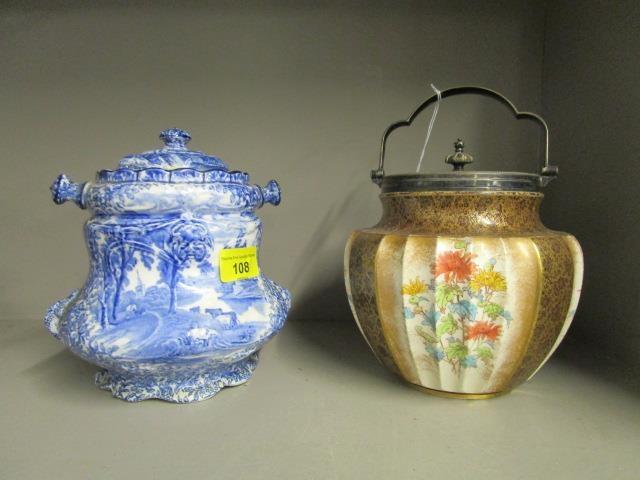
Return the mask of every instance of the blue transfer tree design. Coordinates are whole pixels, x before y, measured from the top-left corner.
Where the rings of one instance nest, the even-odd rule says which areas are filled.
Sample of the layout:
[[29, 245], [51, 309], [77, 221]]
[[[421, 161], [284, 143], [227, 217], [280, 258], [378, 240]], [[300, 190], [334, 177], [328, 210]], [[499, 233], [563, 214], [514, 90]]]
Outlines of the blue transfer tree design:
[[106, 242], [106, 253], [104, 257], [105, 274], [104, 287], [107, 297], [112, 299], [110, 303], [110, 323], [117, 323], [123, 293], [130, 282], [129, 278], [140, 260], [146, 269], [152, 269], [154, 262], [158, 260], [161, 283], [167, 286], [169, 293], [168, 313], [176, 313], [177, 285], [180, 275], [180, 270], [191, 261], [202, 262], [206, 257], [212, 243], [205, 225], [201, 223], [179, 219], [160, 223], [156, 222], [142, 226], [116, 226], [102, 231]]
[[169, 276], [170, 299], [169, 312], [174, 314], [176, 306], [176, 286], [179, 276], [180, 269], [190, 260], [201, 262], [206, 257], [211, 244], [206, 227], [198, 223], [185, 223], [179, 222], [171, 229], [170, 242], [171, 262]]

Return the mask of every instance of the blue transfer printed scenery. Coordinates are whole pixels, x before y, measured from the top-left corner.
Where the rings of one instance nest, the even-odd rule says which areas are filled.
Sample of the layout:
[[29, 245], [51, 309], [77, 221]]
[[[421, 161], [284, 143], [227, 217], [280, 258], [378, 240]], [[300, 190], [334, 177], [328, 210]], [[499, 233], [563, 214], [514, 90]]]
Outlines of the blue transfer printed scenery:
[[95, 183], [76, 184], [61, 174], [51, 186], [54, 201], [59, 204], [70, 200], [94, 214], [85, 224], [85, 236], [91, 262], [89, 275], [84, 287], [52, 305], [45, 316], [45, 327], [58, 339], [80, 357], [103, 368], [96, 376], [97, 385], [123, 400], [136, 401], [153, 398], [182, 403], [206, 399], [216, 394], [221, 388], [240, 384], [248, 380], [256, 366], [258, 350], [281, 329], [290, 306], [290, 293], [260, 273], [257, 277], [225, 283], [220, 281], [219, 258], [221, 249], [260, 246], [263, 226], [254, 212], [265, 203], [276, 205], [280, 202], [280, 189], [273, 179], [264, 187], [248, 184], [249, 178], [245, 172], [230, 171], [221, 159], [185, 148], [191, 136], [183, 130], [169, 129], [161, 133], [165, 148], [123, 157], [118, 169], [98, 171]]

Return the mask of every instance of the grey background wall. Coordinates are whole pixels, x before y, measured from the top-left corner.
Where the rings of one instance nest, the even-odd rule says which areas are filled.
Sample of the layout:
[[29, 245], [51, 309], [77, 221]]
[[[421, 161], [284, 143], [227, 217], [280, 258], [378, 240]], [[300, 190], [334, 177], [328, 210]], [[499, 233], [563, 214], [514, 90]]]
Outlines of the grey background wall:
[[577, 8], [573, 2], [549, 2], [546, 27], [543, 86], [544, 111], [554, 132], [553, 151], [562, 173], [557, 183], [548, 190], [544, 213], [547, 223], [574, 233], [582, 244], [586, 260], [582, 302], [571, 332], [575, 339], [590, 346], [596, 358], [609, 355], [636, 369], [640, 367], [637, 357], [637, 347], [640, 336], [638, 317], [640, 277], [640, 258], [635, 245], [640, 233], [639, 183], [640, 179], [640, 139], [638, 135], [640, 124], [640, 64], [634, 60], [640, 51], [640, 34], [638, 30], [640, 15], [640, 3], [632, 1], [603, 2], [589, 1]]
[[[76, 180], [90, 180], [97, 169], [113, 167], [122, 155], [157, 147], [157, 132], [171, 125], [191, 130], [194, 148], [222, 156], [232, 167], [246, 170], [261, 185], [274, 176], [283, 187], [283, 204], [260, 212], [265, 224], [262, 266], [268, 275], [293, 290], [295, 305], [292, 321], [334, 320], [352, 325], [342, 288], [342, 248], [351, 229], [374, 224], [380, 214], [376, 188], [368, 180], [368, 171], [376, 165], [379, 136], [388, 123], [404, 117], [430, 93], [430, 81], [442, 88], [471, 82], [502, 91], [523, 109], [547, 112], [553, 133], [552, 154], [562, 168], [561, 180], [549, 187], [544, 215], [549, 225], [577, 233], [588, 257], [585, 296], [572, 336], [629, 352], [639, 332], [632, 313], [637, 306], [637, 261], [630, 244], [637, 230], [633, 163], [639, 150], [632, 128], [638, 124], [638, 93], [630, 89], [639, 72], [624, 59], [630, 41], [638, 42], [621, 4], [581, 9], [534, 1], [474, 2], [430, 1], [422, 2], [270, 2], [213, 2], [207, 7], [194, 2], [88, 4], [77, 2], [9, 2], [0, 7], [1, 128], [0, 157], [3, 172], [0, 193], [0, 320], [17, 317], [37, 323], [48, 305], [83, 283], [88, 264], [80, 226], [88, 214], [71, 206], [54, 207], [46, 188], [61, 170]], [[539, 133], [534, 126], [515, 121], [506, 109], [485, 99], [453, 98], [441, 106], [424, 170], [443, 170], [442, 159], [457, 136], [464, 137], [480, 168], [536, 169]], [[410, 131], [400, 133], [391, 142], [391, 172], [414, 170], [429, 113]], [[615, 331], [606, 326], [603, 317], [620, 323]], [[614, 94], [624, 93], [622, 101], [614, 102]]]
[[[505, 91], [516, 103], [535, 110], [540, 108], [543, 11], [536, 2], [497, 2], [469, 9], [465, 2], [334, 3], [298, 2], [215, 2], [205, 7], [190, 3], [116, 6], [82, 4], [9, 6], [2, 11], [2, 63], [1, 115], [3, 180], [1, 220], [2, 272], [0, 290], [0, 317], [39, 318], [50, 303], [81, 284], [88, 269], [81, 225], [87, 214], [72, 206], [54, 207], [47, 187], [61, 170], [77, 180], [91, 180], [97, 169], [113, 167], [122, 155], [158, 147], [157, 132], [174, 125], [189, 129], [194, 137], [190, 146], [222, 156], [232, 167], [248, 171], [257, 183], [276, 177], [283, 188], [283, 204], [262, 210], [265, 228], [262, 262], [267, 274], [293, 290], [298, 315], [316, 317], [348, 314], [341, 277], [343, 246], [351, 229], [374, 224], [379, 214], [377, 189], [367, 178], [376, 163], [379, 136], [388, 123], [403, 117], [431, 93], [430, 81], [441, 87], [474, 82]], [[537, 145], [535, 128], [516, 124], [505, 108], [480, 99], [454, 99], [440, 112], [429, 163], [437, 169], [458, 133], [478, 156], [502, 165], [524, 150], [534, 157]], [[409, 171], [415, 167], [428, 114], [418, 126], [393, 142], [392, 170]]]

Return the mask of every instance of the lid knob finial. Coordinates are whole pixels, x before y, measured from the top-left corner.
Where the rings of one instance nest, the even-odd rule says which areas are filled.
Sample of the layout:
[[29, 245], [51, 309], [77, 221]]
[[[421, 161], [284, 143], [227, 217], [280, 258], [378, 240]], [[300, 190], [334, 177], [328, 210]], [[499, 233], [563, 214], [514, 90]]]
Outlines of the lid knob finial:
[[459, 137], [454, 143], [455, 153], [447, 156], [445, 159], [445, 162], [453, 165], [455, 171], [459, 171], [463, 170], [465, 165], [473, 162], [473, 158], [470, 154], [464, 153], [464, 143]]
[[176, 128], [171, 128], [161, 132], [159, 136], [164, 142], [166, 147], [171, 148], [185, 148], [185, 145], [192, 139], [189, 133], [183, 130]]

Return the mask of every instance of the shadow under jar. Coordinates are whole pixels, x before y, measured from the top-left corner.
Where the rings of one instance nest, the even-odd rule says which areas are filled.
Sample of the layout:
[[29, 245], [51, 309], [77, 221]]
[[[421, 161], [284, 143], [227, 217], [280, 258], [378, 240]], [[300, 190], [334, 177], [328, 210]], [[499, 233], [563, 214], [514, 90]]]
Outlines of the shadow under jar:
[[464, 172], [464, 165], [473, 161], [460, 139], [455, 144], [456, 152], [445, 159], [454, 167], [454, 172], [443, 174], [384, 175], [384, 154], [388, 135], [397, 128], [409, 125], [419, 113], [436, 100], [436, 95], [424, 102], [408, 119], [391, 125], [384, 133], [379, 168], [372, 172], [372, 180], [381, 187], [382, 217], [377, 226], [352, 232], [345, 253], [345, 280], [349, 301], [356, 321], [367, 342], [380, 362], [415, 387], [433, 394], [462, 398], [487, 398], [509, 391], [533, 376], [552, 354], [566, 334], [576, 309], [582, 284], [583, 260], [579, 244], [572, 235], [547, 229], [540, 220], [539, 209], [544, 195], [538, 191], [557, 175], [557, 168], [548, 164], [548, 127], [542, 118], [530, 112], [518, 112], [514, 105], [499, 93], [479, 87], [457, 87], [441, 92], [442, 98], [460, 93], [476, 93], [495, 98], [509, 106], [518, 118], [531, 118], [540, 122], [546, 135], [544, 163], [541, 174], [506, 172]]

